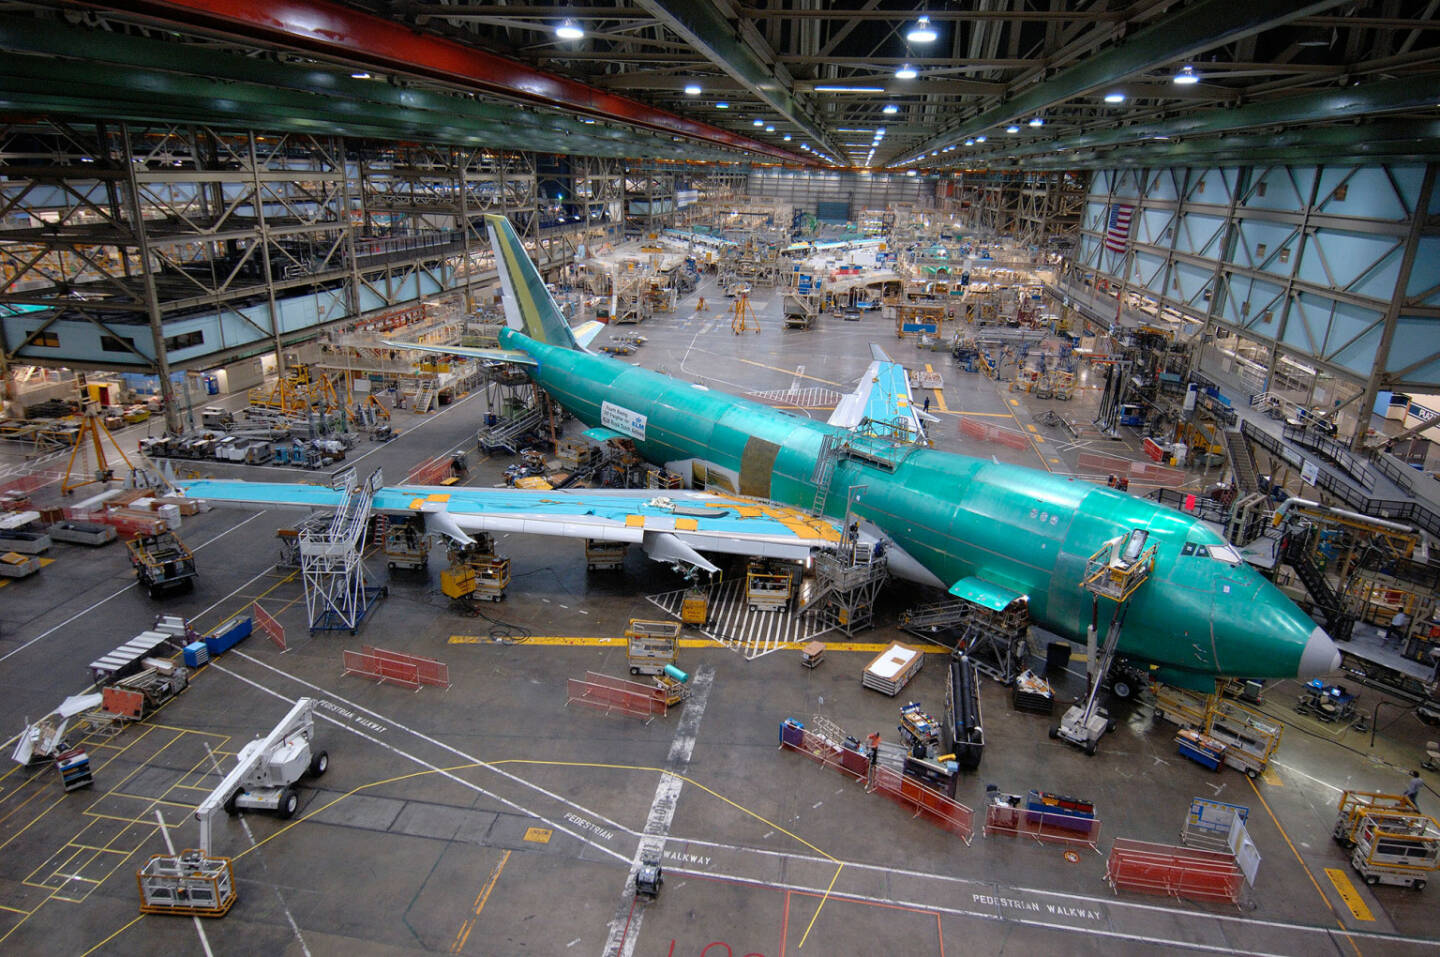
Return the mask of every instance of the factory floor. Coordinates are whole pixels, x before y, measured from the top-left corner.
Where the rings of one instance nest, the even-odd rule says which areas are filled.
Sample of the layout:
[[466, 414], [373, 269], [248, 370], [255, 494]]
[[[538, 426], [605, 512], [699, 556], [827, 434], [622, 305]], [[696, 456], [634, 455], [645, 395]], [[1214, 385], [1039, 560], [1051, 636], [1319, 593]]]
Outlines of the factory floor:
[[[1379, 708], [1379, 732], [1372, 736], [1295, 714], [1293, 682], [1267, 686], [1262, 710], [1287, 724], [1277, 758], [1258, 781], [1233, 770], [1209, 771], [1176, 755], [1174, 732], [1143, 703], [1116, 708], [1117, 728], [1093, 758], [1046, 736], [1054, 718], [1012, 711], [1007, 690], [987, 681], [982, 688], [987, 745], [980, 770], [963, 776], [957, 797], [977, 813], [969, 842], [802, 754], [776, 749], [780, 721], [826, 719], [859, 738], [875, 730], [894, 742], [898, 706], [909, 699], [941, 712], [946, 658], [936, 653], [897, 699], [862, 688], [858, 677], [877, 644], [910, 639], [893, 627], [899, 610], [930, 597], [897, 586], [886, 593], [877, 628], [850, 641], [832, 633], [823, 663], [807, 671], [792, 647], [746, 656], [692, 634], [678, 662], [691, 676], [691, 699], [649, 722], [567, 704], [567, 678], [627, 674], [622, 632], [628, 619], [663, 616], [651, 597], [682, 587], [681, 579], [633, 549], [623, 571], [587, 573], [579, 542], [502, 536], [515, 576], [505, 599], [474, 618], [454, 613], [439, 590], [440, 550], [427, 573], [389, 573], [372, 553], [371, 578], [390, 589], [356, 634], [309, 631], [299, 574], [275, 567], [277, 529], [294, 524], [295, 514], [218, 509], [185, 520], [180, 533], [195, 551], [201, 576], [195, 592], [155, 602], [137, 589], [121, 546], [54, 545], [40, 574], [0, 586], [0, 725], [7, 737], [88, 684], [87, 664], [168, 613], [186, 615], [204, 632], [259, 603], [285, 627], [287, 651], [258, 634], [198, 671], [189, 689], [149, 719], [107, 740], [87, 739], [95, 786], [65, 795], [53, 767], [0, 768], [0, 950], [13, 953], [397, 954], [430, 951], [478, 954], [815, 955], [1033, 952], [1118, 954], [1167, 952], [1405, 954], [1440, 951], [1435, 892], [1365, 886], [1329, 834], [1341, 788], [1398, 792], [1422, 756], [1427, 729], [1399, 706]], [[930, 363], [945, 379], [932, 401], [936, 446], [1070, 472], [1080, 448], [1138, 448], [1138, 440], [1065, 439], [1032, 417], [1046, 406], [1084, 422], [1097, 394], [1084, 388], [1070, 404], [1039, 402], [980, 376], [955, 373], [946, 353], [918, 352], [874, 312], [855, 323], [827, 317], [811, 332], [782, 329], [777, 291], [756, 290], [759, 333], [731, 334], [726, 300], [706, 284], [708, 310], [656, 317], [637, 329], [650, 340], [630, 360], [731, 391], [852, 388], [874, 341], [904, 363]], [[139, 917], [135, 868], [165, 848], [156, 813], [178, 849], [198, 840], [192, 810], [244, 742], [267, 732], [299, 696], [318, 697], [318, 742], [332, 757], [327, 775], [303, 781], [293, 821], [255, 812], [215, 820], [214, 852], [232, 858], [240, 897], [226, 918]], [[1243, 804], [1262, 862], [1240, 908], [1114, 891], [1105, 881], [1105, 854], [1116, 837], [1175, 844], [1192, 798]], [[475, 395], [427, 416], [396, 413], [397, 439], [351, 455], [362, 474], [380, 465], [393, 482], [417, 462], [448, 451], [470, 451], [469, 485], [495, 483], [509, 459], [480, 459], [473, 447], [484, 399]], [[1102, 824], [1095, 849], [980, 833], [987, 784], [1004, 792], [1049, 791], [1093, 800]], [[425, 656], [448, 664], [450, 687], [412, 690], [343, 674], [342, 651], [367, 645]], [[628, 885], [641, 835], [664, 840], [665, 885], [657, 901], [636, 903]], [[1029, 436], [1019, 447], [962, 439], [958, 423], [967, 416]], [[272, 481], [316, 481], [324, 474], [214, 463], [207, 473]], [[1436, 775], [1426, 771], [1420, 807], [1437, 813]], [[1359, 705], [1366, 714], [1389, 698], [1365, 688]], [[1219, 477], [1195, 473], [1195, 488]]]

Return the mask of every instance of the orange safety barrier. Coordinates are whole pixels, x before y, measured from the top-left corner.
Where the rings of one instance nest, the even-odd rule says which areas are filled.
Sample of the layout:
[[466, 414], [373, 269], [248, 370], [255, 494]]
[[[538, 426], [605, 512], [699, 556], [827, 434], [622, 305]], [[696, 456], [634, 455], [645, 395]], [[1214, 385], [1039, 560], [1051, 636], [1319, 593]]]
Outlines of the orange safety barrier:
[[1188, 480], [1183, 471], [1147, 462], [1134, 461], [1092, 452], [1081, 452], [1077, 459], [1077, 472], [1087, 475], [1119, 475], [1140, 483], [1168, 487], [1178, 487]]
[[284, 629], [277, 620], [262, 608], [257, 601], [252, 603], [252, 616], [256, 625], [284, 652], [288, 650]]
[[1030, 444], [1030, 439], [1022, 432], [1000, 427], [969, 417], [961, 415], [959, 425], [959, 431], [964, 436], [981, 441], [993, 442], [1021, 450]]
[[452, 456], [441, 456], [425, 460], [416, 465], [407, 475], [403, 484], [410, 485], [439, 485], [446, 479], [454, 476], [454, 460]]
[[412, 663], [383, 659], [376, 655], [344, 650], [343, 655], [345, 675], [355, 674], [373, 678], [380, 682], [388, 682], [402, 685], [418, 692], [421, 685], [418, 676], [418, 667]]
[[986, 837], [996, 834], [1015, 837], [1027, 836], [1041, 843], [1050, 843], [1087, 846], [1099, 853], [1098, 843], [1102, 823], [1097, 819], [1040, 811], [1003, 804], [988, 804], [983, 832]]
[[1232, 853], [1221, 852], [1117, 838], [1114, 842], [1108, 859], [1105, 878], [1117, 892], [1124, 889], [1203, 901], [1224, 901], [1239, 906], [1244, 876]]
[[869, 762], [867, 755], [860, 751], [843, 747], [824, 736], [787, 721], [782, 723], [780, 729], [780, 747], [803, 753], [825, 766], [834, 768], [859, 780], [867, 778]]
[[144, 694], [137, 690], [132, 690], [115, 687], [107, 687], [102, 690], [102, 704], [105, 711], [111, 714], [135, 720], [139, 720], [142, 716], [145, 702]]
[[416, 679], [422, 684], [436, 686], [448, 689], [450, 685], [448, 674], [448, 665], [437, 660], [424, 657], [394, 652], [368, 646], [362, 646], [361, 653], [405, 665], [413, 665], [416, 670]]
[[868, 791], [878, 792], [914, 809], [914, 816], [924, 815], [934, 820], [941, 826], [957, 834], [969, 845], [973, 832], [973, 811], [966, 806], [927, 786], [888, 767], [884, 767], [877, 764], [874, 768]]
[[648, 720], [656, 716], [667, 716], [668, 705], [663, 692], [653, 686], [587, 671], [584, 679], [571, 678], [567, 680], [567, 707], [572, 702], [605, 711], [619, 711], [630, 716]]

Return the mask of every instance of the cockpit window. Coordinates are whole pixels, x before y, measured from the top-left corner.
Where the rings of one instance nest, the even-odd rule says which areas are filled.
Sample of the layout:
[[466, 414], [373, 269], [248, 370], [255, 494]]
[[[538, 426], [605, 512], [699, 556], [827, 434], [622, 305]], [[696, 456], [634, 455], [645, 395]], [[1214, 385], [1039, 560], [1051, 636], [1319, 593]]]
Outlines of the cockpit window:
[[1182, 546], [1182, 556], [1191, 556], [1216, 559], [1231, 565], [1238, 565], [1242, 563], [1242, 558], [1234, 548], [1225, 544], [1203, 544], [1188, 542]]

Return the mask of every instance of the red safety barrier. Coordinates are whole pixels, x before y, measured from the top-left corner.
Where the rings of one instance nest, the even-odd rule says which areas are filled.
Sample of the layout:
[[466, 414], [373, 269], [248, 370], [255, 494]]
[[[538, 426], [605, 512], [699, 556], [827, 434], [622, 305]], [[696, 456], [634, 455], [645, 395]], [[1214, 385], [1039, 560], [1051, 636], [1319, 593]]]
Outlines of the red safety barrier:
[[648, 720], [656, 716], [667, 716], [668, 706], [662, 691], [652, 686], [587, 671], [584, 679], [571, 678], [567, 680], [567, 707], [571, 702], [606, 711], [618, 711], [631, 716]]
[[408, 485], [438, 485], [448, 478], [454, 477], [454, 461], [452, 456], [442, 456], [425, 460], [415, 466], [407, 475], [403, 482]]
[[868, 790], [881, 793], [907, 806], [914, 808], [914, 816], [924, 815], [933, 819], [941, 826], [959, 835], [968, 845], [973, 834], [973, 812], [970, 808], [923, 784], [892, 769], [876, 764]]
[[450, 685], [448, 674], [448, 665], [437, 660], [424, 657], [394, 652], [363, 645], [360, 653], [374, 656], [383, 660], [415, 666], [417, 680], [422, 684], [436, 686], [448, 689]]
[[1106, 879], [1116, 891], [1124, 889], [1203, 901], [1224, 901], [1238, 906], [1245, 878], [1232, 853], [1211, 851], [1118, 838], [1114, 842], [1107, 862]]
[[288, 650], [284, 629], [277, 620], [262, 608], [257, 601], [252, 604], [252, 616], [257, 626], [284, 652]]
[[417, 666], [412, 663], [383, 659], [375, 655], [345, 650], [343, 654], [345, 674], [355, 674], [373, 678], [380, 682], [388, 682], [402, 685], [416, 691], [420, 688]]
[[825, 766], [834, 768], [859, 780], [863, 780], [867, 777], [869, 761], [865, 753], [842, 747], [825, 736], [785, 721], [781, 726], [780, 747], [803, 753]]
[[1012, 806], [1008, 804], [991, 804], [987, 806], [983, 834], [988, 837], [996, 834], [1015, 837], [1028, 836], [1038, 842], [1087, 846], [1099, 853], [1098, 844], [1102, 822], [1094, 818], [1084, 818]]
[[981, 441], [998, 443], [1012, 448], [1022, 449], [1030, 445], [1030, 438], [1021, 432], [1004, 428], [962, 415], [959, 422], [959, 431], [964, 436]]
[[1150, 485], [1169, 487], [1178, 487], [1187, 481], [1186, 472], [1148, 462], [1134, 461], [1098, 453], [1085, 451], [1077, 456], [1077, 472], [1083, 475], [1124, 476], [1132, 481]]

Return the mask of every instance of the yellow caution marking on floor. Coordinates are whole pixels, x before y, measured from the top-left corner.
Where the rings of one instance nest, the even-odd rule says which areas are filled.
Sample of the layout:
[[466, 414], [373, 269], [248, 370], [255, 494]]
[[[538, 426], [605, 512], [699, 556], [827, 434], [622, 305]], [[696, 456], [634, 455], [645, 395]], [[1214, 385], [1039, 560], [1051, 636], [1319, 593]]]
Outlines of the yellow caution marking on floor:
[[56, 560], [52, 558], [42, 558], [44, 557], [38, 559], [39, 563], [42, 568], [53, 564]]
[[543, 843], [548, 843], [552, 836], [553, 832], [550, 828], [534, 827], [530, 827], [524, 832], [523, 840], [528, 842]]
[[1053, 458], [1048, 459], [1051, 464], [1060, 464], [1062, 461], [1058, 458]]
[[[949, 411], [944, 398], [942, 388], [936, 388], [932, 390], [936, 407], [939, 412], [947, 412]], [[928, 373], [933, 373], [933, 369], [931, 364], [925, 363], [925, 371]]]
[[1020, 404], [1018, 399], [1012, 399], [1014, 398], [1008, 400], [1012, 406], [1017, 406]]
[[1260, 780], [1268, 785], [1275, 786], [1283, 786], [1284, 781], [1273, 768], [1267, 767], [1260, 776]]
[[1032, 424], [1030, 424], [1025, 427], [1031, 432], [1034, 433], [1038, 433], [1038, 427]]
[[1344, 870], [1337, 868], [1325, 868], [1324, 872], [1334, 886], [1337, 893], [1356, 919], [1362, 921], [1374, 921], [1375, 918]]

